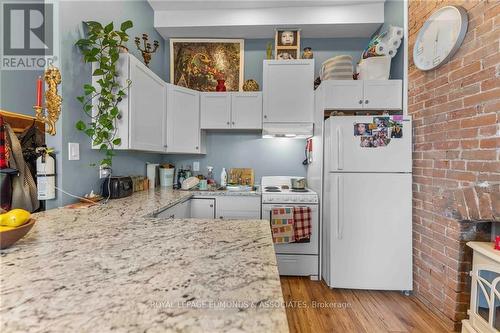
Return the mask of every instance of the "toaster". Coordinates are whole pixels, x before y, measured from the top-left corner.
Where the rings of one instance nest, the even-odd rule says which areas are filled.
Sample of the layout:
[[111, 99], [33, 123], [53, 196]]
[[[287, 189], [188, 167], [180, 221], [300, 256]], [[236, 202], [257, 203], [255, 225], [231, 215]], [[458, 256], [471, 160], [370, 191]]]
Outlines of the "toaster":
[[105, 199], [109, 196], [110, 199], [114, 199], [126, 197], [132, 195], [133, 191], [133, 182], [131, 177], [127, 176], [113, 176], [106, 178], [102, 184], [102, 195]]

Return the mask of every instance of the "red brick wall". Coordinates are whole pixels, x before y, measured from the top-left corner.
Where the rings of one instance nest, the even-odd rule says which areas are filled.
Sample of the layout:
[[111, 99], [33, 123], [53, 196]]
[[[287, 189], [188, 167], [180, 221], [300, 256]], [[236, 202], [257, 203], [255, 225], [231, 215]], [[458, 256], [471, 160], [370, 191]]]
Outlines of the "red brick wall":
[[[470, 253], [464, 244], [469, 239], [488, 239], [491, 225], [481, 221], [500, 221], [500, 163], [499, 159], [500, 143], [500, 55], [499, 48], [500, 26], [500, 1], [419, 1], [409, 0], [409, 113], [413, 118], [414, 127], [413, 198], [414, 286], [415, 294], [446, 322], [450, 329], [459, 329], [461, 319], [465, 318], [469, 300], [470, 282], [467, 274], [470, 269]], [[423, 23], [435, 10], [446, 5], [461, 5], [467, 10], [469, 17], [469, 27], [464, 43], [448, 63], [433, 71], [423, 72], [416, 69], [412, 60], [413, 47], [417, 34]]]

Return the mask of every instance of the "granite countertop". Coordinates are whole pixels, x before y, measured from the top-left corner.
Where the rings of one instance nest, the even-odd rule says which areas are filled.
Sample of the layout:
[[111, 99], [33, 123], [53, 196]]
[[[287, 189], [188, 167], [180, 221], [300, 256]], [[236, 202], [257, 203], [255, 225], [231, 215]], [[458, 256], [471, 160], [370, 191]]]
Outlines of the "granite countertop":
[[261, 220], [160, 219], [146, 216], [188, 199], [193, 193], [167, 190], [139, 192], [130, 197], [111, 201], [107, 204], [88, 207], [56, 209], [33, 215], [38, 221], [28, 235], [9, 249], [1, 250], [0, 275], [0, 331], [5, 332], [182, 332], [288, 332], [288, 328], [269, 224]]

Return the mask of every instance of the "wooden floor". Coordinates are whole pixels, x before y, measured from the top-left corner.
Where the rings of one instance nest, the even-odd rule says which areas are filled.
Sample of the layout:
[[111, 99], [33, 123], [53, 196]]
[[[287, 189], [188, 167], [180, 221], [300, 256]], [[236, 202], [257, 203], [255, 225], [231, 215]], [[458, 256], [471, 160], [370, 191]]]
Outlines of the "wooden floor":
[[338, 289], [331, 289], [322, 281], [312, 281], [308, 278], [294, 277], [282, 277], [281, 282], [285, 303], [290, 333], [301, 333], [312, 332], [316, 333], [325, 332], [359, 333], [364, 332], [372, 333], [379, 332], [414, 332], [431, 333], [448, 332], [441, 324], [439, 320], [420, 302], [413, 296], [405, 296], [400, 292], [391, 292]]

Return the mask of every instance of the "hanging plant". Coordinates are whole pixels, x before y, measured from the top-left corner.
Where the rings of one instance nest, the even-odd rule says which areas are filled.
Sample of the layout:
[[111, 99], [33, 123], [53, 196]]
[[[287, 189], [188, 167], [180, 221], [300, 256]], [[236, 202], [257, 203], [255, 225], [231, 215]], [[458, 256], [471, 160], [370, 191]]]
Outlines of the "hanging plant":
[[84, 94], [76, 99], [82, 104], [84, 113], [90, 118], [87, 122], [80, 120], [76, 123], [76, 128], [83, 132], [91, 138], [93, 146], [97, 146], [104, 154], [104, 158], [100, 161], [101, 165], [111, 166], [115, 146], [122, 144], [120, 139], [116, 134], [116, 122], [120, 117], [119, 104], [126, 95], [126, 89], [132, 84], [128, 79], [124, 87], [119, 83], [117, 65], [121, 48], [126, 50], [125, 43], [130, 39], [126, 31], [132, 27], [133, 23], [129, 20], [122, 23], [119, 30], [115, 30], [112, 22], [103, 27], [100, 23], [93, 21], [84, 22], [87, 29], [87, 38], [78, 40], [75, 45], [81, 50], [84, 62], [95, 64], [92, 76], [97, 77], [94, 84], [84, 84], [83, 89]]

